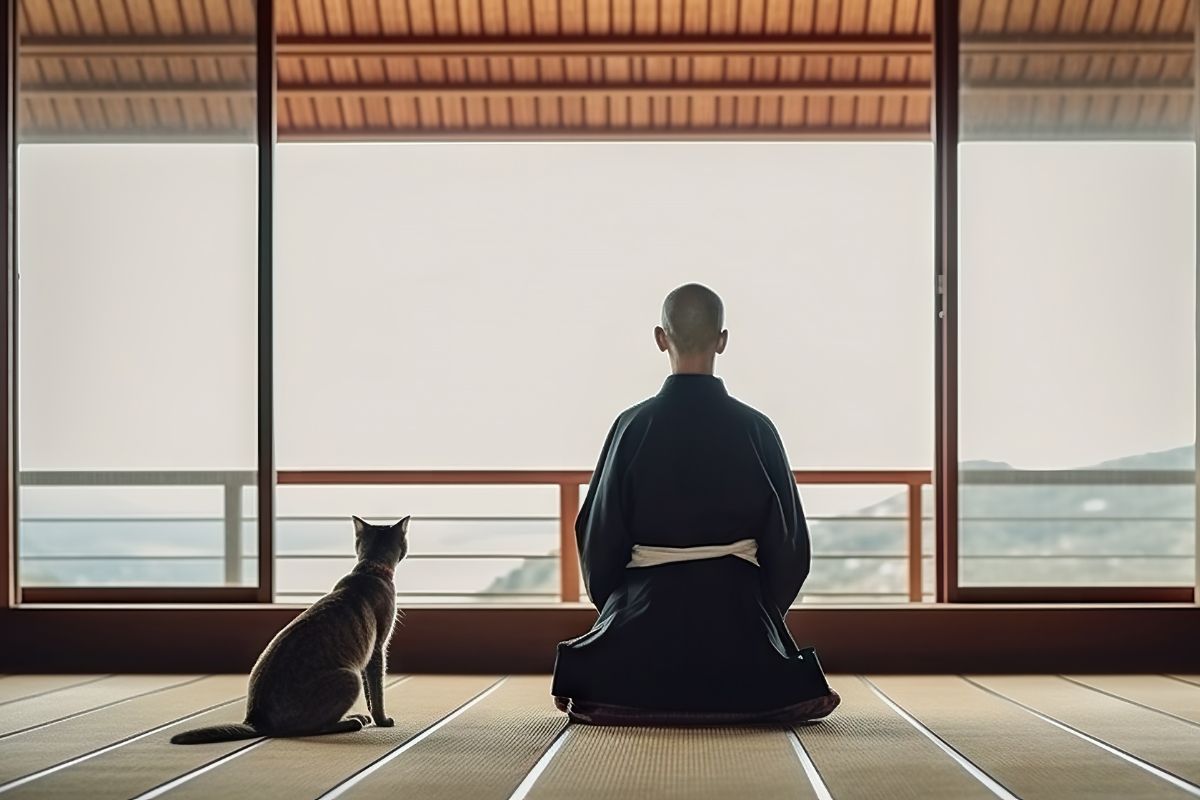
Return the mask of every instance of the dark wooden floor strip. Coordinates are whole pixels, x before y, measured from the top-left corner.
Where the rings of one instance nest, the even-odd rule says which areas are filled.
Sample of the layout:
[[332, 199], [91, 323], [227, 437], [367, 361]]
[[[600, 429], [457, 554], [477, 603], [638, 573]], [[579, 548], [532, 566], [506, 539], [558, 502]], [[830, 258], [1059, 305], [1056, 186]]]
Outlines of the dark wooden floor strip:
[[797, 734], [834, 797], [840, 800], [927, 800], [931, 798], [953, 798], [957, 800], [994, 800], [995, 795], [882, 701], [867, 685], [856, 677], [831, 677], [830, 681], [842, 697], [842, 704], [829, 718], [816, 724], [797, 728]]
[[409, 748], [402, 756], [390, 761], [344, 790], [330, 795], [360, 800], [389, 800], [395, 797], [416, 797], [431, 800], [470, 798], [474, 800], [506, 800], [566, 725], [567, 718], [553, 706], [547, 677], [510, 677], [494, 691], [450, 723]]
[[654, 798], [658, 800], [729, 800], [734, 797], [761, 800], [818, 798], [793, 748], [791, 732], [783, 729], [743, 728], [615, 728], [572, 725], [561, 749], [527, 793], [528, 800], [629, 800], [633, 798]]
[[1192, 798], [1191, 794], [1162, 780], [1097, 747], [1028, 713], [1023, 709], [960, 678], [941, 676], [873, 676], [870, 681], [892, 700], [949, 745], [1022, 800], [1059, 800], [1063, 798], [1109, 798], [1125, 800], [1157, 800], [1161, 798]]
[[[244, 716], [244, 706], [235, 702], [175, 723], [150, 736], [135, 740], [64, 770], [55, 772], [0, 795], [5, 800], [36, 798], [47, 800], [66, 797], [85, 797], [89, 800], [124, 800], [143, 795], [176, 779], [212, 764], [220, 765], [223, 760], [262, 741], [256, 740], [207, 745], [183, 746], [169, 744], [170, 737], [181, 731], [204, 726], [240, 721]], [[395, 677], [392, 686], [405, 678]], [[358, 711], [364, 710], [360, 699]]]
[[1158, 767], [1196, 786], [1196, 795], [1200, 797], [1200, 727], [1159, 713], [1054, 676], [972, 676], [971, 680], [982, 686]]
[[230, 797], [246, 795], [262, 798], [286, 798], [296, 800], [319, 797], [413, 738], [497, 682], [496, 676], [417, 676], [394, 687], [385, 694], [387, 711], [397, 721], [394, 728], [370, 728], [357, 733], [307, 738], [269, 740], [251, 752], [185, 783], [166, 795], [170, 799]]
[[1200, 686], [1194, 686], [1179, 682], [1160, 675], [1087, 675], [1083, 676], [1063, 676], [1068, 680], [1196, 725], [1200, 725]]
[[41, 696], [68, 688], [98, 681], [111, 676], [107, 675], [11, 675], [0, 678], [0, 706], [20, 700]]
[[48, 695], [24, 699], [0, 707], [0, 747], [6, 738], [27, 733], [40, 727], [105, 709], [141, 696], [176, 686], [180, 686], [200, 680], [204, 676], [157, 675], [138, 675], [134, 676], [115, 676], [54, 692]]
[[[0, 793], [13, 781], [79, 758], [115, 743], [126, 740], [194, 713], [199, 710], [237, 701], [246, 691], [246, 676], [212, 676], [197, 682], [162, 690], [80, 717], [43, 726], [2, 745], [4, 758], [0, 763]], [[241, 708], [228, 711], [233, 717], [240, 714]]]

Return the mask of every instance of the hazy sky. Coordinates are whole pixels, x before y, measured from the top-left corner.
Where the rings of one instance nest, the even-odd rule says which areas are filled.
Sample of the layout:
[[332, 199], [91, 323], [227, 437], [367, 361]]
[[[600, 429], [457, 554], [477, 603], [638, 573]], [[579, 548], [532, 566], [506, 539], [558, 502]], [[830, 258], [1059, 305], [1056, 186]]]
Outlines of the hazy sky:
[[280, 406], [280, 464], [459, 466], [591, 466], [614, 414], [658, 390], [667, 367], [651, 336], [664, 294], [689, 279], [708, 283], [725, 297], [732, 343], [719, 368], [731, 391], [777, 418], [797, 466], [917, 466], [928, 463], [931, 399], [928, 146], [646, 145], [290, 148], [281, 153], [279, 187], [281, 229], [278, 310], [280, 330], [295, 346], [280, 355], [279, 379], [298, 395]]
[[[732, 337], [718, 368], [732, 392], [777, 420], [795, 468], [929, 467], [932, 460], [932, 148], [925, 144], [609, 144], [284, 145], [279, 148], [277, 186], [277, 448], [280, 467], [590, 467], [614, 414], [657, 390], [667, 366], [650, 339], [662, 296], [681, 281], [702, 280], [724, 295]], [[236, 146], [25, 146], [21, 147], [21, 449], [27, 469], [217, 469], [254, 466], [254, 150]], [[1069, 467], [1193, 442], [1195, 397], [1194, 149], [1190, 144], [970, 144], [962, 154], [962, 455], [1034, 467]]]
[[961, 445], [963, 458], [1002, 460], [1027, 469], [1085, 466], [1109, 459], [1190, 444], [1195, 440], [1195, 147], [1187, 143], [1013, 143], [966, 145], [961, 158]]

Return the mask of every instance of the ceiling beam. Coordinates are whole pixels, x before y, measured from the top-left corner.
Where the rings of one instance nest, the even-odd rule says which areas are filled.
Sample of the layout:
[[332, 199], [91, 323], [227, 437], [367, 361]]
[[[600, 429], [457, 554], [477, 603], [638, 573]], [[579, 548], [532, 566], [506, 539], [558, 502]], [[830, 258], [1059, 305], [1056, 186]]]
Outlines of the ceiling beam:
[[385, 142], [510, 141], [514, 142], [531, 141], [687, 141], [704, 140], [727, 141], [797, 141], [812, 142], [867, 141], [929, 141], [928, 125], [917, 128], [785, 127], [778, 128], [766, 127], [741, 128], [730, 125], [717, 128], [680, 127], [676, 128], [643, 126], [620, 129], [592, 128], [585, 126], [561, 128], [523, 128], [519, 127], [443, 130], [353, 129], [348, 130], [292, 129], [281, 131], [281, 139], [288, 142], [368, 141]]
[[1070, 96], [1138, 96], [1189, 95], [1192, 90], [1191, 82], [1102, 82], [1061, 82], [1049, 81], [1027, 82], [988, 82], [968, 83], [964, 81], [960, 86], [960, 93], [964, 96], [1004, 95], [1049, 97]]
[[661, 57], [831, 55], [928, 55], [930, 48], [929, 37], [816, 36], [812, 37], [580, 37], [529, 39], [408, 38], [308, 39], [284, 39], [281, 52], [289, 57], [429, 56], [440, 57]]
[[[929, 141], [928, 126], [897, 128], [810, 127], [740, 128], [735, 126], [699, 128], [629, 127], [621, 129], [578, 127], [551, 128], [497, 127], [464, 129], [330, 128], [293, 129], [281, 124], [279, 131], [279, 142], [485, 142], [628, 141], [792, 141], [815, 142], [872, 141]], [[210, 143], [221, 141], [248, 143], [250, 138], [220, 132], [155, 130], [116, 130], [109, 132], [87, 132], [32, 128], [21, 132], [22, 143], [88, 142], [107, 143], [117, 142], [140, 143], [155, 141]]]
[[[492, 38], [410, 37], [396, 38], [374, 37], [346, 38], [281, 37], [276, 47], [279, 58], [439, 57], [471, 58], [484, 57], [583, 57], [828, 56], [930, 56], [932, 47], [929, 36], [865, 37], [839, 36], [835, 37], [749, 37], [717, 38], [663, 37], [498, 39]], [[209, 58], [252, 57], [254, 41], [241, 38], [150, 38], [102, 39], [98, 37], [64, 38], [31, 37], [21, 40], [20, 56], [36, 58]], [[1059, 55], [1100, 53], [1189, 55], [1195, 46], [1189, 36], [1119, 37], [1086, 36], [987, 36], [962, 41], [961, 52], [971, 55]]]
[[[792, 128], [741, 128], [734, 126], [704, 129], [639, 127], [620, 129], [597, 129], [584, 127], [548, 128], [411, 129], [405, 128], [291, 128], [282, 123], [279, 130], [279, 142], [435, 142], [678, 141], [767, 141], [825, 142], [866, 141], [929, 142], [928, 123], [910, 128], [856, 128], [834, 127]], [[1179, 126], [1161, 126], [1150, 129], [1125, 126], [1080, 127], [1046, 123], [1033, 129], [1026, 125], [1013, 129], [983, 126], [965, 130], [961, 140], [973, 142], [1010, 141], [1098, 140], [1193, 141], [1190, 124]], [[30, 127], [21, 129], [22, 144], [83, 143], [230, 143], [253, 144], [253, 134], [225, 129], [202, 130], [124, 128], [105, 131]]]
[[[927, 95], [931, 89], [927, 82], [797, 83], [769, 83], [731, 82], [694, 84], [622, 83], [478, 83], [365, 84], [343, 83], [280, 84], [278, 96], [323, 97], [434, 97], [491, 96], [515, 97], [648, 96], [704, 97], [752, 94], [762, 96], [804, 96]], [[20, 92], [23, 97], [55, 98], [141, 98], [254, 97], [254, 87], [246, 85], [208, 84], [197, 82], [180, 84], [30, 84], [22, 87]]]
[[[711, 97], [735, 95], [821, 97], [904, 96], [927, 96], [931, 90], [927, 82], [819, 82], [786, 83], [741, 81], [725, 83], [424, 83], [367, 84], [336, 83], [281, 84], [278, 89], [280, 97], [514, 97], [577, 97], [600, 96], [639, 97]], [[199, 82], [175, 84], [27, 84], [20, 89], [21, 96], [33, 98], [160, 99], [213, 97], [218, 98], [253, 98], [254, 87], [242, 84], [209, 84]], [[1190, 81], [1165, 83], [995, 82], [964, 84], [961, 90], [964, 95], [1072, 96], [1077, 95], [1107, 96], [1120, 95], [1151, 96], [1174, 95], [1190, 96], [1193, 89]]]
[[1111, 36], [1099, 35], [1048, 36], [1036, 34], [1012, 35], [1014, 34], [972, 36], [964, 34], [958, 50], [965, 55], [1030, 55], [1111, 54], [1170, 54], [1189, 55], [1195, 50], [1189, 36], [1164, 36], [1160, 35], [1140, 36]]
[[[479, 37], [279, 37], [276, 50], [279, 58], [350, 58], [368, 56], [413, 57], [580, 57], [841, 54], [927, 55], [930, 48], [928, 37], [772, 37], [736, 38], [644, 37], [483, 38]], [[19, 47], [22, 56], [68, 58], [113, 57], [205, 57], [250, 56], [253, 52], [253, 40], [232, 38], [136, 38], [103, 40], [94, 37], [56, 38], [26, 38]]]

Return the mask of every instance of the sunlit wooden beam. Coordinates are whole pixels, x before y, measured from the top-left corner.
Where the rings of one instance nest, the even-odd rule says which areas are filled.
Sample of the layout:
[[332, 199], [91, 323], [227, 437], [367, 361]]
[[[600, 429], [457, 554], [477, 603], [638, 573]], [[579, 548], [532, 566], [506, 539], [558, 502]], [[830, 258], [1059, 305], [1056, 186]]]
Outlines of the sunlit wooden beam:
[[439, 130], [410, 130], [389, 128], [329, 129], [296, 129], [280, 130], [280, 140], [287, 142], [460, 142], [483, 141], [515, 142], [532, 141], [546, 142], [565, 141], [794, 141], [817, 142], [872, 141], [929, 141], [930, 135], [927, 128], [779, 127], [759, 127], [739, 128], [733, 125], [724, 127], [631, 127], [623, 129], [594, 128], [582, 126], [555, 129], [518, 127]]
[[[383, 38], [377, 37], [349, 38], [280, 37], [276, 50], [280, 59], [297, 58], [418, 57], [657, 57], [847, 55], [903, 56], [928, 57], [932, 50], [929, 36], [867, 37], [840, 36], [836, 37], [610, 38], [559, 38], [507, 39], [432, 37]], [[20, 54], [29, 58], [212, 58], [253, 56], [253, 40], [241, 38], [152, 38], [100, 39], [96, 37], [62, 38], [29, 37], [21, 41]], [[960, 51], [970, 55], [1106, 53], [1111, 54], [1190, 54], [1195, 46], [1189, 36], [1120, 37], [1084, 36], [988, 36], [964, 39]]]
[[[282, 84], [277, 91], [281, 97], [336, 97], [353, 98], [376, 97], [564, 97], [714, 97], [744, 95], [767, 97], [816, 97], [915, 96], [928, 95], [932, 89], [926, 82], [738, 82], [720, 83], [407, 83], [381, 84], [333, 83]], [[175, 84], [27, 84], [19, 89], [23, 97], [115, 99], [228, 98], [253, 98], [254, 87], [240, 84], [208, 84], [199, 82]], [[986, 82], [962, 85], [963, 95], [1066, 96], [1134, 96], [1191, 95], [1192, 82], [1146, 83], [1062, 83], [1042, 82]]]
[[[818, 97], [876, 95], [920, 95], [931, 90], [926, 82], [798, 83], [774, 83], [733, 82], [696, 84], [676, 83], [593, 83], [485, 83], [475, 84], [453, 83], [422, 83], [370, 84], [338, 83], [280, 84], [278, 94], [282, 97], [456, 97], [468, 96], [533, 97], [576, 97], [599, 96], [634, 97], [708, 97], [737, 95]], [[48, 98], [146, 98], [253, 97], [254, 87], [243, 85], [217, 85], [201, 83], [169, 84], [74, 84], [29, 84], [20, 89], [21, 96]]]

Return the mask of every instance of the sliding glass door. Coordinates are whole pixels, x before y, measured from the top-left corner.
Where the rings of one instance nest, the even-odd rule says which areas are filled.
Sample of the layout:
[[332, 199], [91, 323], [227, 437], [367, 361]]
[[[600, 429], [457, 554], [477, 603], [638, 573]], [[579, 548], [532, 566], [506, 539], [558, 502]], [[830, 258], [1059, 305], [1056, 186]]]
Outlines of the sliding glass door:
[[[204, 20], [188, 16], [173, 2], [29, 0], [21, 4], [18, 57], [18, 337], [19, 579], [27, 599], [135, 598], [134, 588], [253, 587], [256, 583], [256, 496], [257, 292], [255, 62], [255, 0], [211, 4]], [[183, 41], [200, 34], [225, 40], [224, 47], [204, 48]], [[213, 598], [239, 598], [242, 594], [209, 594]]]
[[1112, 599], [1187, 598], [1195, 582], [1196, 292], [1196, 168], [1195, 5], [1181, 0], [1147, 3], [1129, 0], [1101, 3], [1039, 2], [1010, 13], [1005, 2], [978, 0], [961, 4], [961, 102], [959, 162], [959, 505], [958, 578], [961, 599]]

